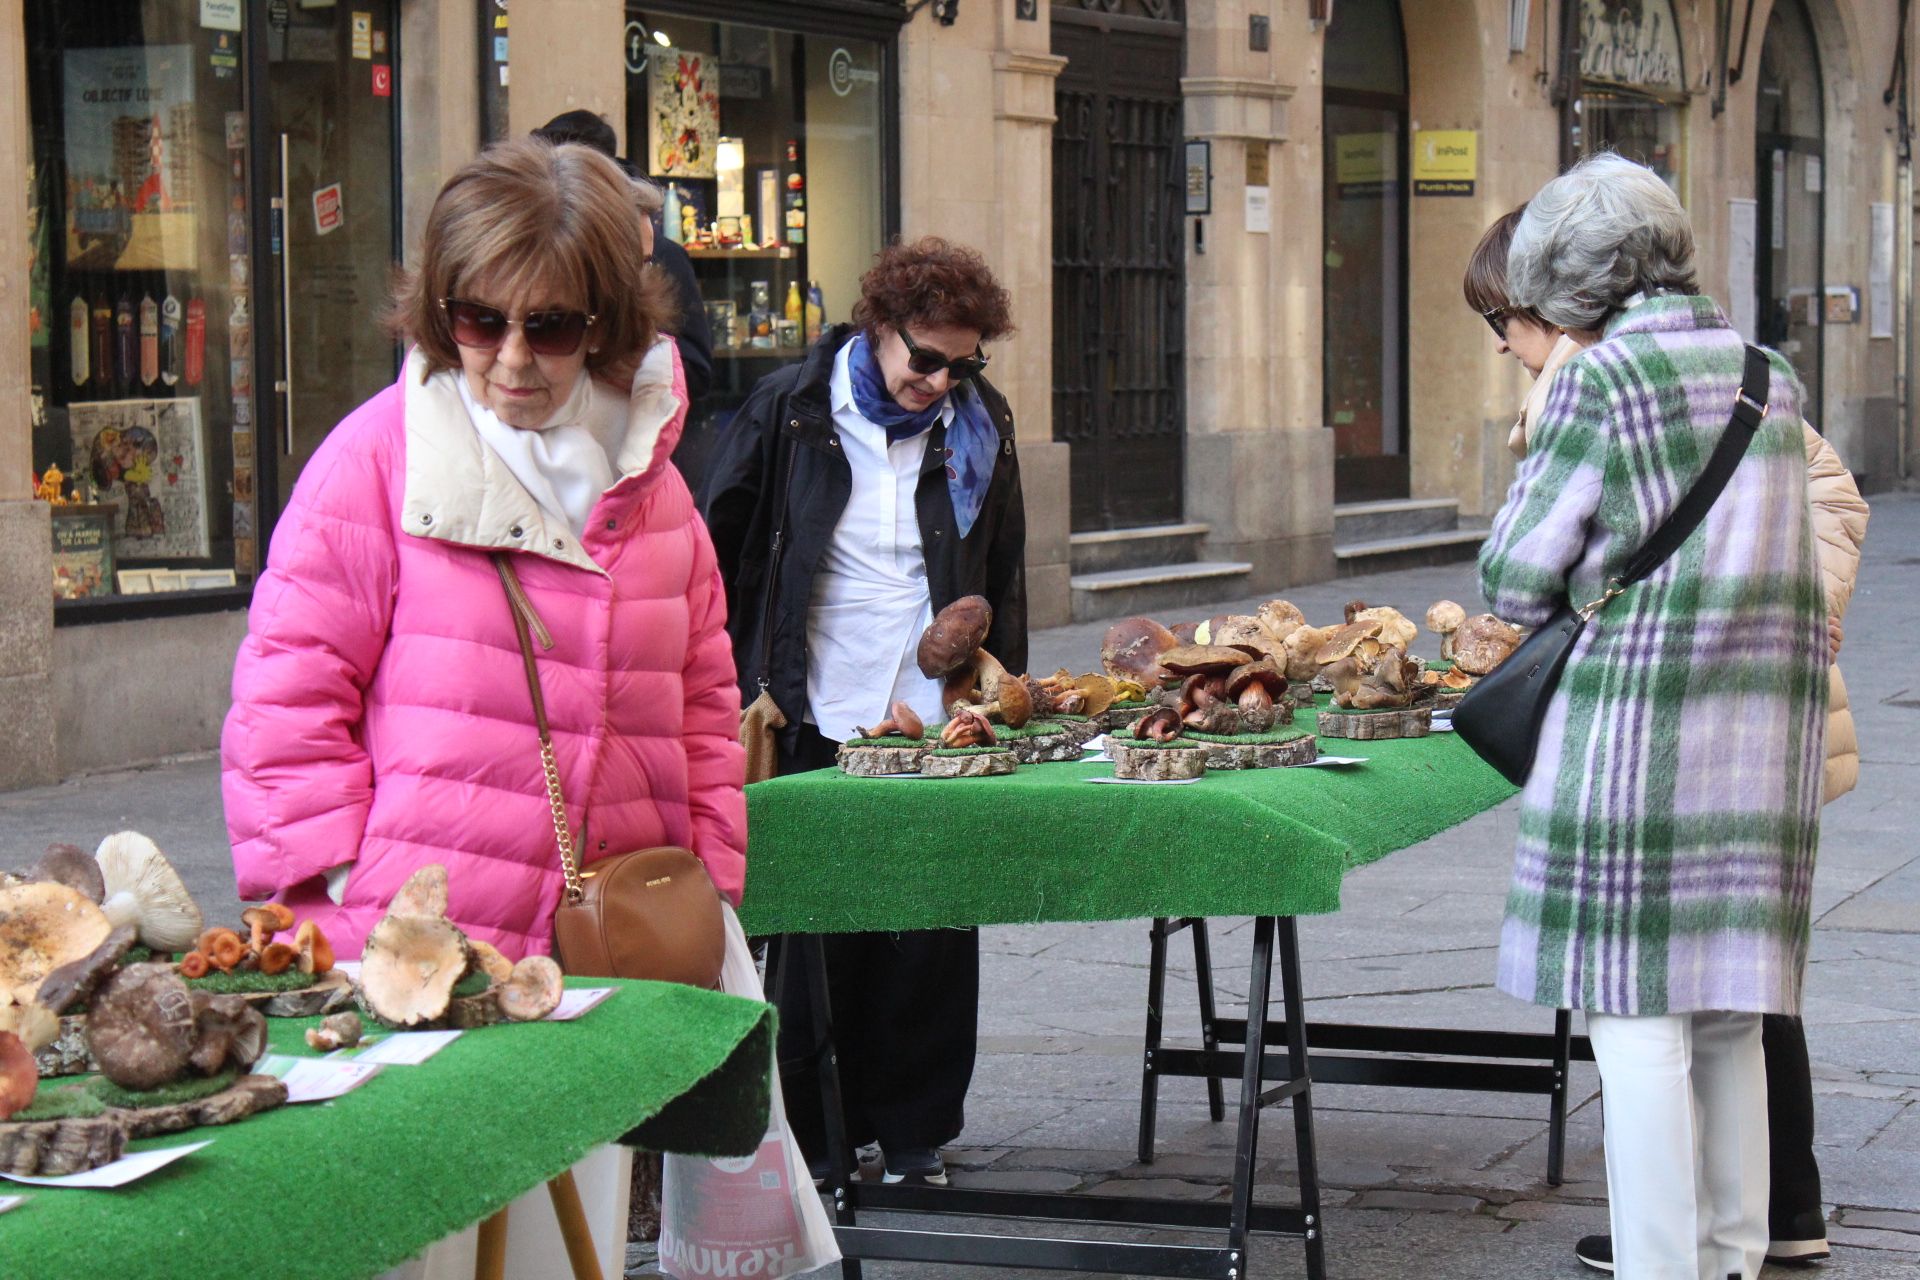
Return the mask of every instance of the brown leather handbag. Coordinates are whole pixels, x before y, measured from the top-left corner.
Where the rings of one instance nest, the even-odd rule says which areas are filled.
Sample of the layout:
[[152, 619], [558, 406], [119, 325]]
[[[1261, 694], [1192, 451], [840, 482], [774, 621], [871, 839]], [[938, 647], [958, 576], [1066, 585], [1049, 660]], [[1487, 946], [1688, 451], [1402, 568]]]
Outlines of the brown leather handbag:
[[560, 965], [568, 974], [675, 982], [706, 988], [717, 988], [725, 954], [725, 928], [720, 896], [702, 864], [690, 850], [678, 847], [658, 847], [611, 855], [581, 869], [567, 818], [530, 633], [536, 631], [544, 648], [552, 648], [552, 637], [538, 618], [507, 554], [492, 557], [505, 588], [525, 668], [539, 735], [542, 766], [566, 886], [554, 918], [554, 945]]

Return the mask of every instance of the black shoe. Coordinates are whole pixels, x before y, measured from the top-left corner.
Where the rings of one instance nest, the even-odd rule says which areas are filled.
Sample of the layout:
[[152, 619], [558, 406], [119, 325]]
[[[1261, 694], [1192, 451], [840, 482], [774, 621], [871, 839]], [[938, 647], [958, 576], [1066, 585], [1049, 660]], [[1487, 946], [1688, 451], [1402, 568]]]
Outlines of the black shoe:
[[808, 1161], [808, 1169], [815, 1189], [824, 1189], [831, 1174], [831, 1162], [826, 1158]]
[[1826, 1238], [1824, 1215], [1817, 1207], [1809, 1210], [1782, 1217], [1770, 1215], [1769, 1228], [1771, 1237], [1766, 1257], [1769, 1263], [1791, 1266], [1805, 1266], [1828, 1260], [1830, 1253]]
[[885, 1164], [884, 1184], [912, 1183], [944, 1186], [948, 1181], [942, 1157], [937, 1149], [908, 1148], [883, 1151]]
[[1576, 1258], [1583, 1264], [1596, 1270], [1611, 1274], [1615, 1269], [1613, 1250], [1610, 1234], [1599, 1234], [1582, 1237], [1578, 1242], [1575, 1249]]

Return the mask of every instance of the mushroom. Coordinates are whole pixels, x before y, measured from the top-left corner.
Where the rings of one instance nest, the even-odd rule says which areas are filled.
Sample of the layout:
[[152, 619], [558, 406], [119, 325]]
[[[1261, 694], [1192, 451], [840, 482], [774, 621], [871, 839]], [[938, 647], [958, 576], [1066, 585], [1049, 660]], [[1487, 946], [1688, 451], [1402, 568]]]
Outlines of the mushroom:
[[270, 976], [279, 974], [291, 968], [299, 958], [299, 951], [290, 944], [278, 942], [269, 942], [258, 952], [258, 968], [262, 974]]
[[264, 1053], [267, 1043], [266, 1018], [243, 997], [194, 992], [191, 997], [194, 1009], [195, 1042], [188, 1056], [189, 1065], [204, 1077], [213, 1075], [230, 1065], [239, 1071], [251, 1067]]
[[330, 1051], [359, 1044], [364, 1035], [364, 1023], [358, 1014], [350, 1009], [325, 1017], [318, 1027], [306, 1029], [305, 1038], [309, 1047], [323, 1051]]
[[33, 1053], [15, 1033], [0, 1029], [0, 1122], [31, 1105], [36, 1095], [39, 1077], [38, 1065]]
[[1120, 699], [1120, 684], [1105, 676], [1093, 672], [1075, 679], [1072, 690], [1081, 696], [1082, 703], [1077, 714], [1092, 716], [1100, 715]]
[[67, 885], [49, 881], [33, 881], [0, 887], [0, 989], [10, 990], [15, 1002], [25, 1003], [34, 999], [44, 978], [62, 966], [87, 956], [107, 940], [113, 928], [101, 908]]
[[1223, 675], [1247, 661], [1247, 655], [1237, 649], [1224, 646], [1189, 645], [1170, 650], [1161, 656], [1161, 665], [1170, 673], [1183, 676], [1196, 674]]
[[1482, 676], [1491, 672], [1509, 657], [1521, 642], [1522, 636], [1519, 631], [1491, 614], [1481, 614], [1465, 619], [1454, 635], [1454, 663], [1469, 675]]
[[1333, 686], [1336, 705], [1352, 710], [1373, 710], [1407, 706], [1413, 701], [1409, 678], [1410, 666], [1403, 649], [1390, 645], [1373, 660], [1367, 662], [1356, 652], [1328, 666], [1326, 672]]
[[1286, 672], [1290, 681], [1303, 682], [1311, 681], [1320, 671], [1315, 656], [1320, 647], [1332, 638], [1337, 628], [1324, 628], [1302, 625], [1290, 633], [1284, 645], [1286, 657]]
[[1358, 616], [1369, 607], [1363, 600], [1355, 599], [1348, 602], [1344, 608], [1344, 622], [1349, 624], [1355, 621]]
[[984, 715], [975, 710], [963, 706], [956, 708], [941, 734], [941, 743], [948, 748], [997, 745], [998, 740], [991, 724]]
[[1367, 674], [1364, 666], [1358, 658], [1350, 655], [1325, 666], [1322, 673], [1332, 688], [1334, 705], [1352, 710], [1359, 686]]
[[982, 646], [990, 629], [993, 615], [991, 607], [983, 596], [971, 595], [955, 600], [940, 611], [922, 634], [917, 651], [917, 661], [922, 674], [929, 679], [942, 679], [964, 665]]
[[1240, 615], [1217, 620], [1211, 632], [1212, 645], [1236, 648], [1249, 658], [1272, 657], [1278, 659], [1284, 656], [1283, 640], [1276, 638], [1255, 616]]
[[205, 954], [198, 951], [189, 951], [183, 955], [177, 967], [178, 971], [182, 977], [190, 980], [204, 977], [212, 968]]
[[291, 910], [282, 903], [270, 902], [243, 910], [242, 921], [250, 930], [249, 947], [257, 953], [263, 951], [276, 933], [293, 928], [294, 916]]
[[468, 939], [474, 968], [486, 975], [491, 983], [498, 984], [506, 982], [512, 977], [514, 965], [504, 954], [490, 944], [479, 940]]
[[916, 741], [924, 738], [924, 723], [906, 701], [896, 700], [892, 704], [890, 717], [881, 721], [871, 728], [861, 728], [857, 731], [865, 738], [880, 738], [896, 734]]
[[1431, 605], [1425, 616], [1427, 629], [1441, 637], [1440, 658], [1452, 662], [1454, 655], [1454, 635], [1466, 618], [1464, 607], [1450, 600], [1440, 600]]
[[138, 932], [138, 941], [157, 952], [169, 953], [190, 947], [203, 928], [203, 915], [176, 871], [152, 840], [136, 832], [125, 831], [106, 837], [94, 854], [103, 875], [105, 897], [101, 906], [112, 925], [134, 924]]
[[447, 1013], [454, 988], [470, 969], [470, 953], [466, 938], [454, 925], [442, 917], [390, 913], [377, 923], [366, 939], [359, 982], [360, 996], [366, 1007], [384, 1022], [402, 1028], [435, 1021]]
[[167, 964], [143, 963], [123, 967], [106, 983], [91, 1005], [85, 1033], [88, 1046], [102, 1073], [114, 1083], [132, 1091], [154, 1089], [183, 1075], [196, 1042], [196, 1010], [188, 988]]
[[1412, 621], [1391, 607], [1381, 606], [1364, 609], [1356, 614], [1353, 621], [1378, 620], [1382, 624], [1379, 636], [1382, 645], [1398, 645], [1404, 649], [1410, 646], [1417, 637], [1418, 629]]
[[60, 1035], [60, 1018], [37, 1000], [15, 1005], [5, 993], [0, 993], [0, 1031], [8, 1032], [18, 1036], [30, 1051], [36, 1052], [54, 1042]]
[[70, 844], [51, 843], [34, 865], [13, 874], [15, 879], [27, 881], [45, 881], [63, 884], [73, 889], [97, 905], [105, 897], [104, 884], [98, 863], [82, 849]]
[[1362, 668], [1370, 666], [1383, 647], [1378, 639], [1382, 623], [1377, 619], [1367, 619], [1348, 623], [1335, 631], [1314, 653], [1314, 660], [1323, 667], [1352, 655], [1357, 655]]
[[[976, 670], [979, 674], [979, 695], [982, 701], [977, 704], [957, 704], [1015, 729], [1025, 726], [1033, 716], [1033, 703], [1022, 681], [1010, 675], [1001, 664], [983, 649], [975, 654]], [[949, 712], [957, 710], [955, 705], [949, 704]]]
[[1228, 675], [1227, 696], [1234, 700], [1241, 714], [1245, 731], [1264, 732], [1272, 727], [1276, 719], [1275, 708], [1277, 701], [1285, 698], [1288, 683], [1285, 674], [1277, 668], [1270, 657], [1241, 665]]
[[224, 973], [230, 973], [248, 956], [246, 945], [235, 930], [217, 926], [202, 933], [195, 944], [195, 949], [205, 956], [212, 967]]
[[497, 998], [502, 1012], [513, 1021], [532, 1021], [544, 1018], [558, 1007], [563, 993], [563, 976], [560, 966], [547, 955], [529, 955], [513, 966], [509, 979], [497, 987]]
[[1278, 645], [1283, 645], [1294, 631], [1306, 625], [1305, 617], [1300, 609], [1286, 599], [1274, 599], [1263, 604], [1256, 612], [1256, 619]]
[[1178, 644], [1185, 645], [1197, 644], [1199, 624], [1194, 622], [1175, 623], [1170, 629]]
[[61, 1014], [85, 1001], [114, 970], [135, 942], [136, 932], [131, 926], [121, 926], [112, 930], [101, 944], [85, 956], [69, 962], [50, 972], [41, 983], [36, 996], [36, 1001], [54, 1014]]
[[303, 921], [296, 933], [294, 944], [297, 954], [297, 964], [302, 974], [321, 974], [333, 969], [335, 958], [332, 947], [313, 920]]
[[1162, 705], [1151, 710], [1132, 725], [1135, 739], [1169, 743], [1179, 736], [1184, 727], [1181, 713], [1177, 707]]
[[1218, 735], [1230, 735], [1242, 732], [1246, 728], [1239, 708], [1231, 702], [1219, 699], [1213, 699], [1187, 713], [1183, 718], [1183, 725], [1201, 732]]
[[1132, 679], [1145, 688], [1151, 688], [1164, 681], [1167, 672], [1160, 664], [1160, 655], [1182, 643], [1171, 630], [1148, 618], [1134, 616], [1112, 624], [1103, 636], [1101, 652], [1102, 668], [1115, 679]]
[[411, 874], [389, 902], [388, 914], [444, 918], [448, 909], [449, 892], [446, 868], [441, 864], [427, 864]]

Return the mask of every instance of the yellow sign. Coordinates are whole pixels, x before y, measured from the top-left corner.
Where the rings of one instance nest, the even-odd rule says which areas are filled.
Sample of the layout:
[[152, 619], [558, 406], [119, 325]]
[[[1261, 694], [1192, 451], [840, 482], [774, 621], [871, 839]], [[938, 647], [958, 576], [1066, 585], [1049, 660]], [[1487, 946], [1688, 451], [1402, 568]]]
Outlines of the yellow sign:
[[1336, 182], [1342, 187], [1390, 182], [1395, 178], [1395, 134], [1388, 132], [1367, 132], [1336, 135], [1334, 141]]
[[1412, 153], [1412, 175], [1415, 195], [1472, 196], [1477, 176], [1477, 132], [1469, 130], [1416, 131]]

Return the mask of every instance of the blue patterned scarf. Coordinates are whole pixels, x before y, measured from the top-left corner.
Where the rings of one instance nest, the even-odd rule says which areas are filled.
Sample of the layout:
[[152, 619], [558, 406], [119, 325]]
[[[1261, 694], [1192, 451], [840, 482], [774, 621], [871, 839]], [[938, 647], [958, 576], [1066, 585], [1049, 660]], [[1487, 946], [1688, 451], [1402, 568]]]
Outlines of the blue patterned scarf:
[[905, 410], [892, 398], [865, 333], [854, 338], [848, 361], [855, 406], [864, 418], [883, 429], [890, 445], [926, 432], [938, 421], [944, 405], [950, 400], [956, 410], [947, 430], [945, 471], [958, 531], [963, 538], [969, 534], [983, 506], [992, 477], [999, 436], [977, 389], [961, 382], [947, 396], [917, 414]]

